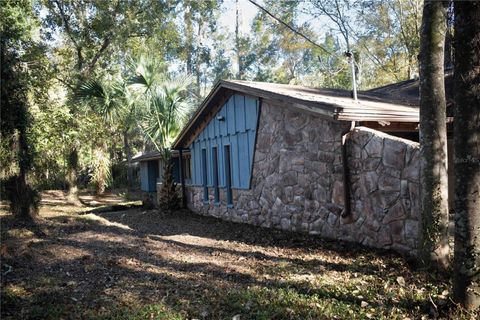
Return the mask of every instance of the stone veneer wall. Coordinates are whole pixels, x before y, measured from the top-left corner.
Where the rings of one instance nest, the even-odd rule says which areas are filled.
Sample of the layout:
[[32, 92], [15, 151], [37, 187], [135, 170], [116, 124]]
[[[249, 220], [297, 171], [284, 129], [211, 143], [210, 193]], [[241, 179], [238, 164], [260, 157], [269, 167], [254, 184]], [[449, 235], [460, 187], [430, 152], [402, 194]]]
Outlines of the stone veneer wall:
[[220, 189], [220, 205], [214, 205], [213, 189], [209, 187], [210, 199], [208, 204], [203, 203], [203, 187], [187, 186], [187, 196], [190, 209], [200, 214], [213, 216], [227, 220], [292, 231], [306, 232], [327, 238], [358, 242], [369, 246], [394, 249], [414, 254], [418, 230], [418, 189], [417, 172], [418, 144], [364, 128], [357, 128], [350, 134], [347, 142], [351, 175], [352, 214], [344, 219], [340, 217], [344, 207], [343, 182], [343, 169], [341, 155], [341, 134], [350, 124], [328, 120], [303, 112], [298, 112], [264, 102], [262, 106], [254, 159], [251, 188], [247, 190], [233, 189], [233, 208], [227, 208], [225, 189]]
[[347, 138], [348, 162], [350, 172], [352, 207], [352, 220], [355, 221], [354, 225], [358, 228], [355, 240], [372, 247], [389, 248], [414, 255], [416, 254], [420, 227], [419, 194], [419, 143], [393, 136], [369, 128], [357, 127]]

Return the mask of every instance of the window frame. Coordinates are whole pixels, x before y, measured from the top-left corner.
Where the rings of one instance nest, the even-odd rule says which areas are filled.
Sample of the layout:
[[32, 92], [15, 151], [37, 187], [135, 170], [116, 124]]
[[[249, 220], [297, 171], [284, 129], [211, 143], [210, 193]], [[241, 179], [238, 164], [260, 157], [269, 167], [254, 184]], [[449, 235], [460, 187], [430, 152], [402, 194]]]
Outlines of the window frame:
[[201, 149], [202, 157], [202, 174], [203, 194], [203, 200], [204, 204], [209, 202], [208, 185], [208, 172], [207, 157], [207, 151], [206, 147]]
[[190, 154], [186, 155], [184, 155], [182, 165], [183, 163], [184, 176], [185, 180], [190, 180], [192, 179], [191, 160], [192, 159]]
[[229, 144], [224, 146], [224, 156], [225, 178], [225, 187], [226, 191], [227, 207], [232, 208], [233, 208], [233, 204], [232, 183], [232, 175], [231, 154], [231, 147]]
[[212, 168], [213, 178], [214, 198], [214, 202], [215, 206], [220, 204], [220, 199], [219, 180], [219, 176], [218, 155], [218, 146], [213, 146], [212, 149], [212, 155], [211, 153], [212, 161]]

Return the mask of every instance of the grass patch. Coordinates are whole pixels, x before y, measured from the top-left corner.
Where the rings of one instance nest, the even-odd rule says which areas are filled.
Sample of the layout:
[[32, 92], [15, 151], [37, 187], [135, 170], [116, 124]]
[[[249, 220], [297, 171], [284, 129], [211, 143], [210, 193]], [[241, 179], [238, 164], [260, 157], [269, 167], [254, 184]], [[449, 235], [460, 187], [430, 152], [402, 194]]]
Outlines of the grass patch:
[[12, 228], [6, 232], [6, 237], [11, 238], [30, 238], [34, 236], [34, 233], [31, 231], [27, 229], [21, 228], [22, 229], [16, 228]]
[[242, 319], [331, 319], [336, 317], [358, 319], [366, 318], [366, 312], [352, 301], [335, 299], [337, 293], [324, 291], [320, 294], [315, 293], [311, 294], [300, 293], [294, 288], [277, 288], [253, 287], [246, 290], [235, 291], [228, 294], [224, 303], [224, 309], [230, 309], [232, 314], [240, 314]]
[[[239, 290], [229, 293], [222, 305], [223, 310], [230, 310], [229, 314], [240, 314], [242, 319], [405, 319], [406, 317], [421, 318], [427, 314], [423, 305], [424, 297], [420, 297], [412, 301], [410, 297], [406, 297], [395, 303], [391, 301], [380, 302], [369, 300], [373, 297], [362, 299], [352, 295], [352, 291], [348, 290], [341, 286], [329, 286], [306, 291], [307, 290], [292, 287], [288, 288], [278, 288], [252, 287], [246, 290]], [[421, 306], [415, 304], [420, 302]]]
[[[77, 305], [72, 301], [72, 303], [35, 305], [22, 314], [20, 318], [33, 319], [87, 319], [110, 320], [142, 320], [146, 319], [159, 320], [178, 320], [187, 319], [187, 317], [178, 312], [173, 311], [167, 306], [163, 304], [154, 304], [135, 308], [118, 306], [114, 305], [109, 308], [85, 309], [84, 307]], [[4, 319], [10, 320], [17, 319], [19, 315], [7, 316]]]

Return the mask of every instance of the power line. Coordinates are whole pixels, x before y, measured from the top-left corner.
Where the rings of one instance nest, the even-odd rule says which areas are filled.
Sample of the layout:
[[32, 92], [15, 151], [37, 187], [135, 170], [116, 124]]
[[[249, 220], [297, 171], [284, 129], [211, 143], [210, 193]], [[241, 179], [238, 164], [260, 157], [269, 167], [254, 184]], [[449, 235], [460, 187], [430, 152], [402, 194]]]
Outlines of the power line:
[[[266, 13], [271, 17], [283, 25], [296, 34], [302, 37], [307, 41], [322, 50], [326, 53], [333, 56], [339, 57], [340, 56], [328, 50], [322, 46], [318, 44], [312, 40], [307, 36], [299, 31], [295, 29], [287, 23], [282, 20], [257, 3], [252, 0], [247, 0], [253, 4]], [[356, 63], [353, 54], [350, 52], [346, 52], [345, 55], [347, 57], [352, 69], [352, 81], [353, 97], [355, 101], [358, 101], [357, 96], [356, 80], [355, 71], [355, 67]]]
[[266, 9], [257, 3], [252, 0], [248, 0], [248, 1], [256, 6], [266, 13], [271, 17], [283, 25], [296, 34], [302, 37], [310, 43], [324, 51], [326, 53], [332, 55], [337, 55], [332, 52], [331, 52], [324, 47], [316, 43], [307, 36], [299, 31], [295, 29], [287, 23], [282, 20], [274, 15]]

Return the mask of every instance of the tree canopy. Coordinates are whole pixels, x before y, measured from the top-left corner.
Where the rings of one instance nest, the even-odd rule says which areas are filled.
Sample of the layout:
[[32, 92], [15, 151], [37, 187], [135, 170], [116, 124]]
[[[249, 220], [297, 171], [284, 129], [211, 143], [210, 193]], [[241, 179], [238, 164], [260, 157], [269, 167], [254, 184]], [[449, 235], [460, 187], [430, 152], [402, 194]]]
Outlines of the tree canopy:
[[[18, 91], [28, 107], [30, 145], [36, 149], [31, 158], [32, 173], [29, 178], [33, 184], [43, 188], [56, 188], [68, 186], [75, 192], [77, 182], [103, 188], [109, 185], [121, 185], [127, 177], [106, 174], [102, 166], [120, 166], [134, 154], [170, 142], [179, 130], [185, 116], [169, 118], [167, 128], [153, 123], [153, 113], [167, 107], [180, 96], [185, 99], [178, 108], [192, 110], [218, 79], [233, 78], [324, 87], [349, 88], [351, 84], [348, 65], [343, 53], [348, 49], [355, 53], [361, 77], [359, 84], [363, 89], [410, 77], [415, 74], [419, 32], [417, 25], [421, 15], [418, 1], [395, 0], [360, 3], [344, 0], [293, 2], [264, 1], [270, 15], [246, 1], [178, 1], [172, 0], [90, 1], [42, 0], [32, 2], [9, 0], [2, 4], [2, 47], [7, 45], [22, 67], [10, 69], [25, 75], [8, 85], [24, 86], [28, 89]], [[76, 99], [75, 93], [81, 83], [89, 83], [92, 97], [89, 107]], [[2, 131], [8, 131], [11, 123], [23, 123], [10, 117], [19, 114], [2, 107]], [[150, 99], [143, 99], [142, 114], [132, 112], [131, 106], [142, 90]], [[273, 15], [320, 45], [315, 46], [270, 16]], [[14, 156], [4, 144], [1, 151], [2, 162]], [[2, 179], [14, 173], [12, 168], [5, 166], [2, 170]], [[164, 77], [170, 84], [159, 89], [159, 77]], [[175, 80], [182, 94], [172, 89], [174, 85]], [[250, 9], [257, 13], [252, 16], [246, 15]], [[132, 62], [138, 63], [132, 74]], [[338, 8], [338, 13], [327, 8]], [[185, 87], [187, 77], [190, 83]]]

